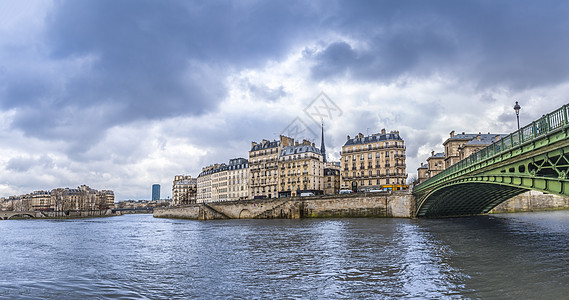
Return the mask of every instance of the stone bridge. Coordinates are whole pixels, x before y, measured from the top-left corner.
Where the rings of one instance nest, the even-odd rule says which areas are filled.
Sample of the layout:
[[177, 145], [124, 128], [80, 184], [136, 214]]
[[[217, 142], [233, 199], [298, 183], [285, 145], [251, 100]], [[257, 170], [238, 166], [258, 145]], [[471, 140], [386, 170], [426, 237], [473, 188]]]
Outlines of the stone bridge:
[[13, 217], [22, 217], [39, 218], [43, 218], [47, 216], [41, 212], [35, 211], [0, 211], [0, 219], [5, 220], [9, 219]]

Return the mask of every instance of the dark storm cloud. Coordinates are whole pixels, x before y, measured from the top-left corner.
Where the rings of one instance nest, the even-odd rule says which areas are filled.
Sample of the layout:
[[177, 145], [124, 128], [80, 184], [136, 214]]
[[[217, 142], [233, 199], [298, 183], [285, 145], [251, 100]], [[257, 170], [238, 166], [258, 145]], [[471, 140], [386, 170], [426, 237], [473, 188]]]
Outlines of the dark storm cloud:
[[[289, 1], [252, 3], [168, 1], [58, 1], [47, 18], [43, 43], [49, 51], [40, 54], [51, 65], [35, 69], [21, 64], [4, 67], [3, 77], [8, 79], [0, 85], [1, 108], [16, 109], [12, 126], [23, 130], [26, 134], [43, 138], [55, 138], [78, 141], [76, 147], [87, 147], [90, 141], [95, 141], [110, 127], [138, 120], [150, 120], [185, 115], [196, 116], [215, 109], [228, 93], [224, 82], [229, 71], [247, 67], [253, 68], [264, 64], [267, 59], [278, 60], [283, 54], [287, 54], [292, 40], [301, 35], [314, 19], [315, 5], [297, 4]], [[254, 86], [255, 91], [270, 98], [281, 97], [285, 93], [282, 88], [274, 90]]]
[[[278, 61], [300, 46], [308, 47], [303, 54], [311, 65], [306, 67], [314, 79], [321, 81], [347, 77], [353, 80], [389, 82], [404, 77], [425, 77], [435, 74], [457, 78], [478, 87], [501, 86], [516, 89], [555, 84], [569, 79], [569, 3], [558, 1], [329, 1], [318, 2], [270, 1], [236, 2], [214, 1], [98, 1], [57, 1], [46, 20], [40, 47], [34, 48], [37, 61], [25, 59], [26, 51], [1, 49], [8, 57], [18, 57], [17, 61], [0, 65], [0, 108], [14, 110], [12, 126], [36, 137], [75, 141], [68, 151], [80, 151], [101, 138], [109, 127], [137, 121], [161, 119], [183, 115], [197, 116], [215, 110], [228, 94], [225, 84], [228, 74], [247, 68], [261, 68], [269, 61]], [[287, 95], [284, 87], [270, 88], [256, 83], [248, 90], [263, 100], [271, 101]], [[318, 42], [326, 44], [323, 49], [311, 48]]]
[[54, 162], [48, 155], [44, 155], [38, 158], [23, 156], [11, 158], [6, 165], [6, 169], [18, 172], [25, 172], [34, 167], [50, 168], [54, 168]]
[[331, 43], [322, 51], [311, 56], [317, 63], [310, 71], [316, 80], [326, 80], [347, 75], [356, 80], [393, 80], [403, 76], [428, 76], [434, 74], [444, 74], [471, 82], [481, 87], [494, 86], [505, 86], [509, 88], [520, 89], [559, 83], [569, 78], [569, 25], [569, 3], [561, 1], [432, 1], [376, 2], [369, 3], [356, 2], [343, 3], [341, 16], [329, 23], [338, 32], [358, 41], [359, 47], [346, 41], [336, 41]]

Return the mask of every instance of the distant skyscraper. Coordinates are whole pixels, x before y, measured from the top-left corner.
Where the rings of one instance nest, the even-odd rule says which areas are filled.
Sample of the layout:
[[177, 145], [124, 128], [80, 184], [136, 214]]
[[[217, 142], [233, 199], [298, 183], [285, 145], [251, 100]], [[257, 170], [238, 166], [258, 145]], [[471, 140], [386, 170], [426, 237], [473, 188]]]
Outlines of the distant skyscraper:
[[327, 162], [326, 156], [326, 152], [324, 140], [324, 135], [323, 122], [322, 124], [322, 133], [321, 146], [320, 150], [323, 157], [323, 162]]
[[158, 184], [153, 184], [152, 187], [152, 200], [160, 200], [160, 185]]

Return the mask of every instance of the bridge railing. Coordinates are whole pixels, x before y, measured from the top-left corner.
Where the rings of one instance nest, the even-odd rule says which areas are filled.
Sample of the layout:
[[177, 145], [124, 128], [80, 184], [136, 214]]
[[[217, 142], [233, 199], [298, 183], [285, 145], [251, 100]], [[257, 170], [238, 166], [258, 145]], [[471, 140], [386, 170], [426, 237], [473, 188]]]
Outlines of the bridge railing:
[[471, 166], [479, 162], [495, 156], [514, 148], [538, 139], [550, 132], [569, 125], [569, 105], [567, 104], [550, 113], [545, 115], [520, 129], [497, 141], [453, 165], [431, 178], [416, 187], [416, 190], [419, 190], [430, 185], [429, 183], [434, 183], [447, 176]]

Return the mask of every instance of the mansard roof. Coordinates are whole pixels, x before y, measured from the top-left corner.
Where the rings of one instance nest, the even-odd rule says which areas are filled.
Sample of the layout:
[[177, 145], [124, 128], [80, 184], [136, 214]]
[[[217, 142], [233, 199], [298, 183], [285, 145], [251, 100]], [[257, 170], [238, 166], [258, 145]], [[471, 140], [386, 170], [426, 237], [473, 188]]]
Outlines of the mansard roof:
[[497, 141], [496, 136], [500, 136], [500, 139], [505, 137], [508, 135], [504, 134], [480, 134], [480, 140], [478, 140], [478, 135], [477, 135], [471, 140], [464, 144], [466, 147], [467, 145], [478, 146], [489, 145]]
[[291, 146], [283, 148], [281, 152], [281, 156], [284, 156], [298, 154], [311, 152], [322, 155], [321, 154], [321, 150], [311, 145], [300, 145], [296, 146]]
[[324, 174], [325, 176], [336, 175], [340, 175], [340, 171], [336, 169], [328, 168], [324, 168]]
[[403, 140], [398, 133], [392, 132], [391, 133], [379, 134], [374, 134], [370, 136], [361, 137], [357, 137], [347, 140], [347, 142], [343, 145], [345, 146], [363, 144], [372, 143], [382, 141], [391, 141], [389, 140], [403, 141]]
[[429, 159], [432, 158], [444, 158], [445, 156], [444, 152], [439, 152], [441, 153], [436, 153], [433, 155], [429, 157]]
[[280, 146], [280, 141], [273, 140], [275, 141], [268, 141], [265, 143], [261, 143], [254, 145], [251, 149], [251, 151], [263, 150], [264, 149], [274, 148]]

